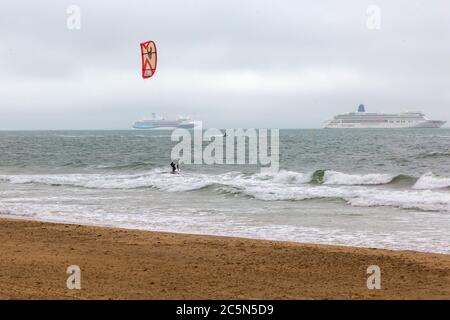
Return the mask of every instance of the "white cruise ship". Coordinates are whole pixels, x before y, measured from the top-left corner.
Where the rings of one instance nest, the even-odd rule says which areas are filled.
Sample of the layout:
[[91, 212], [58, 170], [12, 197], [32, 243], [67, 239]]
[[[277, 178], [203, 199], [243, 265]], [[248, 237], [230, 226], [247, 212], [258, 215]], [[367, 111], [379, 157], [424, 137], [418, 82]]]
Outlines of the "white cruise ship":
[[190, 120], [189, 118], [179, 116], [177, 120], [167, 120], [160, 116], [157, 116], [154, 112], [151, 119], [145, 119], [137, 121], [133, 124], [133, 128], [138, 129], [168, 129], [181, 128], [190, 129], [195, 127], [195, 122]]
[[428, 119], [423, 113], [417, 112], [408, 112], [391, 114], [383, 113], [374, 113], [366, 112], [364, 105], [361, 104], [358, 109], [358, 112], [353, 112], [336, 115], [334, 118], [325, 122], [324, 128], [441, 128], [447, 121], [432, 120]]

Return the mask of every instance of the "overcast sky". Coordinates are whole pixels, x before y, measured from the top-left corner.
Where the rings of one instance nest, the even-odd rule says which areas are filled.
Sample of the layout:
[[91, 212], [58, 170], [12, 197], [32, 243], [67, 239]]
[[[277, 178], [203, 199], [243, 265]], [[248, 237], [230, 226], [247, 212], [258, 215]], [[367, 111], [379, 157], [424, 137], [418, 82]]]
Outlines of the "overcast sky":
[[[179, 114], [202, 120], [206, 127], [244, 127], [315, 128], [337, 113], [356, 110], [358, 103], [364, 103], [369, 111], [423, 111], [431, 118], [450, 121], [450, 1], [375, 1], [353, 0], [344, 1], [230, 0], [170, 0], [84, 1], [2, 0], [0, 6], [0, 130], [19, 129], [127, 129], [136, 120], [155, 112], [171, 119]], [[152, 38], [158, 47], [158, 67], [155, 77], [145, 80], [141, 76], [141, 60], [139, 43]], [[68, 30], [68, 5], [78, 5], [81, 10], [81, 29]], [[381, 10], [380, 29], [376, 29], [377, 14], [367, 8], [374, 4]]]

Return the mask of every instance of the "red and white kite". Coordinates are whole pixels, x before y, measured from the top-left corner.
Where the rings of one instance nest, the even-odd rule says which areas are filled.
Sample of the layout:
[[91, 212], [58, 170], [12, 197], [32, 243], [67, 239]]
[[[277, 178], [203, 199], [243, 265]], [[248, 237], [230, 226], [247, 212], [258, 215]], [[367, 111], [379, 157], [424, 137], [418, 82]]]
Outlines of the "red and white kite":
[[152, 41], [148, 41], [140, 44], [141, 49], [142, 61], [142, 76], [144, 79], [149, 78], [153, 76], [156, 70], [157, 62], [157, 57], [156, 46], [154, 42]]

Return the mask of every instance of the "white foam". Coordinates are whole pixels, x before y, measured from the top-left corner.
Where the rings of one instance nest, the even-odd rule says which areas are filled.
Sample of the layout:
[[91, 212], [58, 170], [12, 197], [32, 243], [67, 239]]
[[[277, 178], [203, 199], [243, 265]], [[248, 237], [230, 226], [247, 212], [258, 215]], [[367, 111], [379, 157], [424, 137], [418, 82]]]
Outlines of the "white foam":
[[[96, 206], [88, 205], [76, 205], [49, 203], [42, 205], [20, 203], [3, 206], [0, 202], [0, 214], [14, 217], [53, 222], [107, 226], [158, 231], [208, 234], [277, 240], [294, 241], [305, 243], [316, 243], [411, 250], [431, 252], [450, 253], [448, 238], [445, 232], [445, 227], [428, 229], [421, 225], [418, 231], [413, 229], [427, 218], [422, 215], [412, 217], [420, 221], [415, 220], [404, 228], [398, 221], [397, 228], [388, 232], [383, 229], [375, 230], [368, 228], [366, 224], [357, 225], [350, 228], [342, 228], [342, 222], [334, 224], [339, 221], [339, 214], [330, 224], [308, 225], [302, 226], [302, 220], [289, 223], [277, 220], [276, 214], [262, 225], [259, 217], [264, 213], [257, 211], [252, 220], [248, 217], [238, 217], [234, 214], [227, 214], [225, 208], [207, 213], [200, 208], [191, 208], [187, 210], [167, 207], [160, 213], [149, 207], [131, 208], [126, 205], [122, 206], [114, 206], [114, 210], [100, 203]], [[436, 223], [436, 215], [432, 222]]]
[[55, 174], [51, 175], [22, 175], [0, 176], [0, 180], [15, 184], [21, 184], [34, 183], [50, 185], [59, 185], [80, 187], [96, 189], [130, 189], [148, 187], [157, 188], [163, 190], [176, 192], [181, 191], [188, 191], [202, 188], [211, 183], [209, 177], [205, 175], [198, 175], [198, 176], [186, 174], [180, 175], [175, 175], [158, 169], [144, 174], [117, 175], [113, 174], [71, 174], [59, 175]]
[[327, 170], [324, 175], [324, 180], [323, 184], [336, 185], [377, 185], [390, 183], [394, 179], [395, 175], [383, 174], [365, 174], [361, 175], [351, 174], [347, 174], [335, 171]]
[[293, 171], [281, 170], [275, 173], [255, 174], [253, 177], [256, 179], [263, 179], [261, 180], [269, 179], [276, 183], [297, 184], [303, 184], [311, 182], [312, 177], [312, 173], [306, 174]]
[[296, 201], [309, 199], [332, 198], [339, 198], [345, 200], [349, 205], [370, 207], [371, 206], [390, 206], [408, 209], [418, 209], [430, 211], [441, 211], [450, 212], [450, 193], [444, 192], [434, 192], [427, 190], [384, 190], [361, 186], [354, 186], [350, 187], [346, 186], [339, 187], [319, 186], [298, 186], [294, 187], [282, 186], [274, 186], [268, 189], [263, 186], [250, 186], [242, 190], [243, 193], [264, 201]]
[[417, 181], [413, 187], [415, 189], [435, 189], [446, 188], [450, 187], [450, 178], [442, 177], [435, 176], [433, 173], [429, 172], [421, 176], [418, 181]]
[[352, 175], [331, 171], [326, 171], [324, 185], [314, 185], [309, 183], [312, 175], [289, 171], [281, 171], [275, 174], [261, 174], [247, 175], [237, 172], [232, 172], [216, 175], [188, 172], [184, 172], [180, 175], [176, 175], [157, 169], [145, 173], [123, 175], [111, 174], [78, 174], [56, 175], [22, 175], [0, 176], [0, 180], [15, 184], [37, 183], [41, 184], [71, 186], [96, 189], [120, 189], [153, 188], [169, 192], [182, 192], [198, 190], [210, 186], [217, 185], [216, 191], [247, 195], [263, 201], [299, 201], [308, 199], [337, 198], [345, 200], [348, 204], [356, 206], [390, 206], [402, 208], [415, 208], [423, 210], [441, 211], [450, 212], [450, 193], [445, 191], [432, 191], [427, 189], [449, 186], [448, 180], [427, 175], [423, 176], [415, 185], [415, 189], [398, 190], [386, 189], [375, 185], [387, 183], [392, 180], [392, 176], [380, 174]]

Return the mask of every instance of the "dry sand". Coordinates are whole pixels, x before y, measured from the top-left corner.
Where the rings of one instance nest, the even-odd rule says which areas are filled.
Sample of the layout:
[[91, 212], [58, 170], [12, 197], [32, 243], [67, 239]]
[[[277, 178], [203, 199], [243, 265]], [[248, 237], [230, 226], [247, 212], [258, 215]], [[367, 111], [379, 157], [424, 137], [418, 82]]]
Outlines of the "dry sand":
[[[429, 254], [406, 251], [394, 251], [255, 240], [235, 238], [152, 232], [16, 220], [0, 219], [0, 298], [7, 299], [239, 299], [450, 299], [450, 255]], [[81, 269], [81, 290], [69, 290], [66, 286], [66, 270], [69, 265], [78, 265]], [[381, 290], [369, 290], [366, 285], [367, 277], [366, 270], [369, 265], [378, 265], [381, 269]]]

